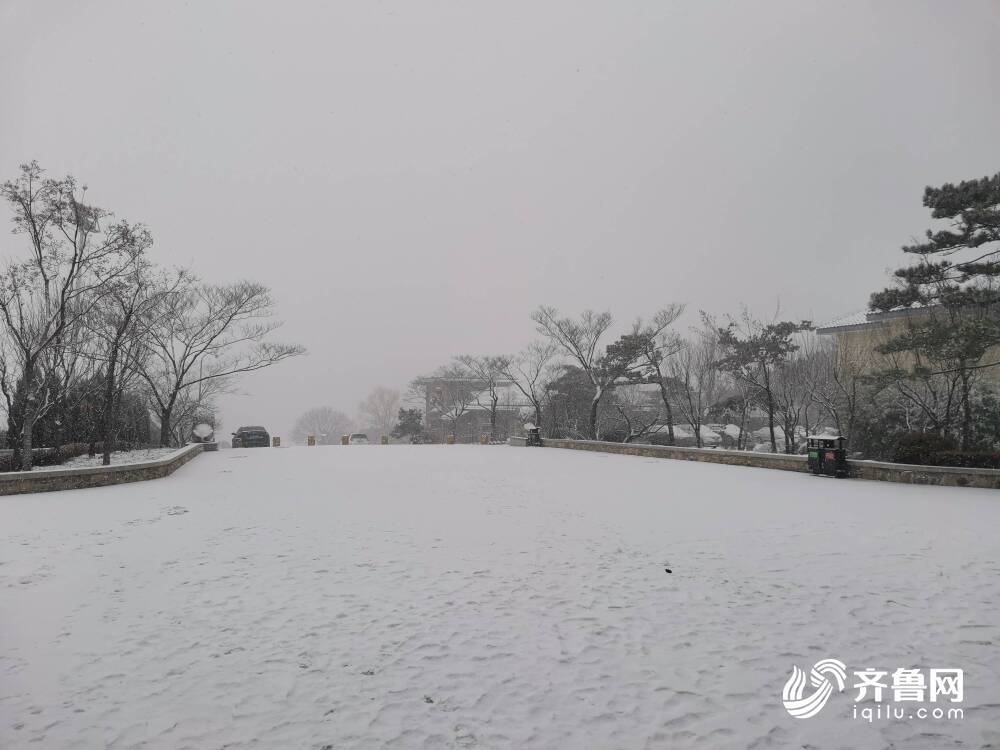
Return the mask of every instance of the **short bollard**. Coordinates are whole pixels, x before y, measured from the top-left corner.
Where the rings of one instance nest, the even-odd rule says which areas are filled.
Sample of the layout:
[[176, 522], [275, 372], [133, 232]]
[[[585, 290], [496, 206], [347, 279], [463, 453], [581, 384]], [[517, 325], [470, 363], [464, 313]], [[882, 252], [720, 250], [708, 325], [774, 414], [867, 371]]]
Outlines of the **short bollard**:
[[280, 447], [281, 443], [281, 440], [279, 436], [273, 436], [272, 439], [272, 447], [276, 447], [274, 448]]
[[316, 437], [313, 435], [308, 435], [307, 438], [307, 445], [310, 446], [315, 446], [316, 444]]

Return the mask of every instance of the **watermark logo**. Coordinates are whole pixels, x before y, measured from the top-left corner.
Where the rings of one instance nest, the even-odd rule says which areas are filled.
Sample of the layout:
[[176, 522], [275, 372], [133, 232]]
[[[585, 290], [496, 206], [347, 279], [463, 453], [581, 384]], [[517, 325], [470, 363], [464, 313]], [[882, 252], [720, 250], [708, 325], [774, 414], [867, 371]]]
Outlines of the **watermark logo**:
[[[876, 719], [933, 718], [959, 719], [964, 717], [964, 710], [959, 707], [923, 706], [924, 703], [961, 703], [964, 699], [964, 673], [962, 669], [931, 669], [927, 672], [911, 668], [900, 668], [892, 671], [870, 668], [852, 672], [856, 682], [851, 686], [855, 691], [853, 717], [871, 722]], [[782, 703], [792, 717], [804, 719], [816, 716], [825, 706], [835, 691], [843, 692], [847, 685], [847, 669], [844, 663], [836, 659], [822, 659], [814, 665], [808, 675], [795, 664], [782, 692]], [[894, 702], [885, 702], [883, 698], [891, 693]], [[859, 711], [858, 704], [863, 701], [876, 704], [862, 706]], [[812, 689], [807, 696], [807, 685]]]
[[795, 718], [809, 718], [816, 715], [825, 706], [833, 691], [835, 684], [838, 692], [844, 691], [847, 674], [845, 664], [837, 659], [825, 659], [816, 663], [811, 669], [808, 682], [814, 690], [810, 695], [803, 697], [807, 682], [805, 673], [797, 665], [793, 665], [792, 674], [784, 686], [781, 698], [788, 713]]

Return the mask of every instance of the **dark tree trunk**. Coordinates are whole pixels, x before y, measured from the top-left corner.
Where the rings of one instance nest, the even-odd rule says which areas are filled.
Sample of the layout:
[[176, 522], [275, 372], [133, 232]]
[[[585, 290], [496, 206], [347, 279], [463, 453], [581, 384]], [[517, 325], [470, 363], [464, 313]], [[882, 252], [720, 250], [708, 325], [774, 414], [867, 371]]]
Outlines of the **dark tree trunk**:
[[21, 432], [21, 450], [22, 452], [20, 464], [23, 471], [31, 471], [33, 464], [33, 431], [35, 419], [35, 415], [29, 412], [25, 414]]
[[603, 389], [598, 387], [594, 397], [593, 397], [589, 415], [589, 431], [591, 439], [596, 440], [598, 439], [597, 428], [597, 418], [600, 401], [603, 395]]
[[[694, 433], [697, 448], [702, 448], [701, 427], [702, 414], [700, 410], [695, 408], [691, 393], [690, 383], [685, 383], [686, 398], [688, 405], [688, 421]], [[671, 445], [673, 443], [671, 435]]]
[[772, 453], [776, 453], [777, 449], [774, 420], [774, 412], [773, 407], [769, 398], [768, 403], [768, 423], [770, 442], [772, 450]]
[[962, 450], [969, 450], [972, 445], [972, 428], [973, 422], [970, 398], [970, 377], [968, 371], [961, 372], [961, 385], [962, 389], [961, 400], [962, 417], [961, 432], [961, 446]]
[[19, 389], [21, 391], [20, 406], [21, 417], [20, 444], [21, 449], [20, 466], [22, 471], [31, 471], [33, 464], [33, 432], [37, 415], [34, 401], [30, 396], [27, 384], [33, 381], [35, 372], [33, 362], [25, 368], [24, 378]]
[[160, 410], [160, 430], [159, 441], [160, 447], [169, 447], [172, 441], [171, 424], [171, 408]]
[[785, 419], [783, 428], [784, 434], [784, 452], [790, 455], [794, 453], [794, 427], [790, 419]]
[[103, 445], [102, 464], [106, 466], [111, 464], [111, 455], [113, 448], [113, 424], [116, 380], [115, 376], [116, 364], [116, 352], [113, 351], [110, 358], [105, 385], [100, 434]]
[[490, 438], [491, 442], [495, 442], [497, 438], [496, 426], [498, 397], [494, 395], [491, 401], [490, 421], [491, 433]]
[[20, 466], [22, 453], [21, 446], [21, 427], [20, 422], [13, 416], [8, 417], [8, 437], [7, 435], [8, 446], [12, 451], [10, 469], [15, 470]]
[[658, 382], [661, 395], [661, 399], [664, 405], [668, 432], [668, 445], [675, 445], [674, 420], [671, 406], [669, 402], [668, 394], [663, 382], [662, 376], [659, 376]]
[[773, 453], [777, 453], [777, 446], [775, 433], [774, 414], [774, 401], [772, 391], [770, 385], [769, 374], [765, 365], [764, 372], [764, 384], [765, 395], [767, 402], [768, 423], [770, 442]]

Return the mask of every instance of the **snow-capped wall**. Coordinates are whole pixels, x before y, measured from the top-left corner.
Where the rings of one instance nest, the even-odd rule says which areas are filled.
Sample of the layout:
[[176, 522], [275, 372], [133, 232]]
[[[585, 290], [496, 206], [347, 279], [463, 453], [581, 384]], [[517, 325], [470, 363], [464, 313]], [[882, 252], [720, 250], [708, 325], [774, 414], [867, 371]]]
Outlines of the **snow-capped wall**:
[[[704, 448], [697, 448], [597, 441], [557, 439], [543, 439], [543, 447], [551, 447], [696, 461], [803, 472], [808, 471], [806, 456]], [[848, 463], [852, 478], [913, 484], [1000, 489], [1000, 470], [988, 469], [943, 467], [901, 464], [887, 462], [850, 460]], [[523, 441], [518, 443], [511, 440], [510, 445], [524, 445]]]
[[0, 495], [7, 495], [67, 490], [141, 481], [168, 476], [204, 450], [204, 444], [190, 444], [160, 459], [138, 463], [81, 468], [55, 468], [21, 472], [0, 473]]

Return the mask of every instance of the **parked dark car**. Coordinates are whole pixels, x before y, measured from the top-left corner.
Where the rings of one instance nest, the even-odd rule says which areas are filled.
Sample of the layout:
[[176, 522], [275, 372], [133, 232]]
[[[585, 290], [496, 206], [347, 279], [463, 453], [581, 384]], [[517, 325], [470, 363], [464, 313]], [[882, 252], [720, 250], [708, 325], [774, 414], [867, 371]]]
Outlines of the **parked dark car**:
[[271, 442], [270, 435], [264, 427], [260, 426], [242, 426], [236, 432], [232, 433], [232, 448], [269, 447]]

